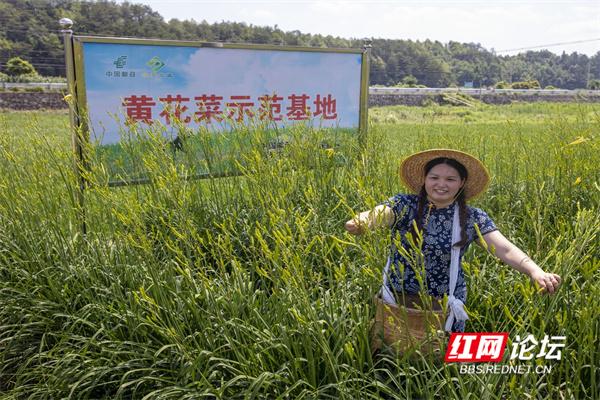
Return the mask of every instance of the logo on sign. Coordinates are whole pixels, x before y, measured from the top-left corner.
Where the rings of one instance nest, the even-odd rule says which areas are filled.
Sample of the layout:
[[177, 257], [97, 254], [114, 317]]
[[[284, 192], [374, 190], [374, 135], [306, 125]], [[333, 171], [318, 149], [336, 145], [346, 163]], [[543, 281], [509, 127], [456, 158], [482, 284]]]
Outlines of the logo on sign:
[[157, 73], [159, 71], [166, 65], [159, 57], [155, 56], [145, 64], [151, 68], [153, 73]]
[[120, 55], [112, 63], [115, 67], [115, 69], [106, 71], [105, 73], [106, 77], [115, 79], [128, 78], [135, 78], [137, 73], [126, 68], [128, 56], [126, 55]]
[[117, 69], [121, 69], [125, 67], [127, 60], [127, 56], [125, 55], [121, 55], [123, 56], [119, 56], [113, 63], [116, 67]]

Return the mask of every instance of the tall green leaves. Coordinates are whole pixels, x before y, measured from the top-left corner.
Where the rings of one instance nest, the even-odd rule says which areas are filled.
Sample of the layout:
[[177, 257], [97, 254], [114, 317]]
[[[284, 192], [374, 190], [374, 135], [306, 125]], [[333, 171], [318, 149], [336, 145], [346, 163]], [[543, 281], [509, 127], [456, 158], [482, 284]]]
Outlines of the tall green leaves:
[[[4, 114], [0, 120], [0, 388], [14, 397], [49, 398], [382, 398], [490, 398], [594, 398], [600, 396], [597, 343], [599, 325], [600, 237], [598, 165], [600, 161], [598, 108], [593, 106], [536, 104], [502, 108], [479, 105], [469, 110], [449, 107], [376, 109], [372, 114], [395, 116], [396, 124], [373, 124], [367, 143], [343, 141], [336, 147], [323, 146], [325, 133], [302, 127], [286, 133], [287, 145], [274, 150], [264, 146], [260, 129], [246, 132], [252, 149], [234, 160], [242, 175], [212, 180], [188, 181], [190, 163], [179, 163], [160, 137], [146, 150], [144, 169], [152, 178], [149, 185], [108, 188], [102, 166], [94, 158], [86, 198], [88, 237], [78, 235], [78, 217], [66, 114]], [[545, 375], [461, 375], [455, 366], [417, 356], [409, 360], [386, 353], [372, 359], [368, 337], [372, 298], [379, 287], [390, 236], [384, 229], [357, 238], [344, 233], [343, 223], [357, 212], [369, 209], [401, 190], [396, 168], [405, 155], [430, 147], [453, 147], [482, 157], [493, 177], [489, 192], [474, 204], [488, 211], [502, 231], [544, 268], [562, 275], [564, 284], [555, 297], [539, 295], [528, 280], [479, 249], [466, 254], [464, 268], [469, 281], [468, 331], [506, 331], [513, 335], [565, 335], [568, 341], [561, 361], [552, 362], [553, 371]]]

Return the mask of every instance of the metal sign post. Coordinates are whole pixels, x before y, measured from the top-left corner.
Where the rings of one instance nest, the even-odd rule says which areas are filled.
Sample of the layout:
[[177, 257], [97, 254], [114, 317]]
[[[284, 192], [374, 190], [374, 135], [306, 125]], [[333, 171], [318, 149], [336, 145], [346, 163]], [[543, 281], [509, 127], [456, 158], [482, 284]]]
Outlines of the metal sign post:
[[361, 68], [361, 77], [360, 112], [359, 135], [359, 140], [362, 146], [366, 145], [367, 132], [368, 128], [368, 108], [369, 86], [370, 56], [371, 58], [372, 40], [370, 39], [365, 39], [363, 47], [364, 59]]
[[80, 216], [81, 230], [84, 235], [87, 233], [86, 216], [84, 202], [85, 179], [83, 175], [84, 161], [83, 141], [82, 138], [80, 114], [78, 108], [73, 42], [72, 20], [63, 17], [59, 22], [62, 29], [59, 31], [62, 33], [65, 52], [65, 61], [68, 90], [67, 101], [69, 106], [70, 124], [72, 132], [72, 148], [74, 155], [74, 169], [77, 179], [77, 191], [76, 195], [78, 212]]

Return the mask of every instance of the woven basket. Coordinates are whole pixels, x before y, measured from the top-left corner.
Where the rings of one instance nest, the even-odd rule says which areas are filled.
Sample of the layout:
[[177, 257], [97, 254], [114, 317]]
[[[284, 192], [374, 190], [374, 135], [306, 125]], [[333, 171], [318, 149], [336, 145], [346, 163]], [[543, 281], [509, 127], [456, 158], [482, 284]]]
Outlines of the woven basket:
[[438, 353], [442, 347], [445, 316], [443, 311], [433, 310], [424, 310], [412, 308], [401, 305], [392, 305], [384, 303], [380, 297], [376, 296], [374, 300], [376, 307], [376, 314], [371, 327], [371, 348], [372, 352], [379, 350], [385, 345], [389, 346], [395, 351], [402, 354], [414, 350], [419, 350], [423, 353]]

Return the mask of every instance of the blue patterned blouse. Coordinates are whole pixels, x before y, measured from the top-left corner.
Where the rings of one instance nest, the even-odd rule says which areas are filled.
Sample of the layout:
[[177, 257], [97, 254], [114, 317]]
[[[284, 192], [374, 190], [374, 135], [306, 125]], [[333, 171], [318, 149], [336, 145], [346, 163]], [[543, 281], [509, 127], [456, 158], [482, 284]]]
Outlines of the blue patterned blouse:
[[[454, 207], [450, 206], [440, 209], [433, 207], [429, 211], [428, 201], [423, 212], [424, 241], [422, 251], [424, 257], [425, 277], [421, 280], [425, 283], [429, 294], [437, 298], [441, 298], [448, 293], [452, 227]], [[401, 245], [406, 252], [404, 257], [394, 246], [393, 261], [388, 286], [393, 290], [410, 294], [417, 294], [420, 288], [415, 270], [411, 265], [410, 258], [414, 257], [415, 252], [411, 248], [405, 234], [410, 231], [417, 213], [418, 195], [397, 194], [384, 203], [393, 210], [395, 218], [391, 231], [393, 244]], [[460, 261], [470, 245], [478, 236], [474, 226], [477, 225], [482, 235], [498, 229], [485, 211], [468, 206], [467, 234], [468, 242], [460, 250]], [[460, 265], [456, 289], [454, 295], [466, 304], [467, 291], [463, 269]], [[452, 331], [464, 331], [464, 323], [459, 324], [455, 323]]]

